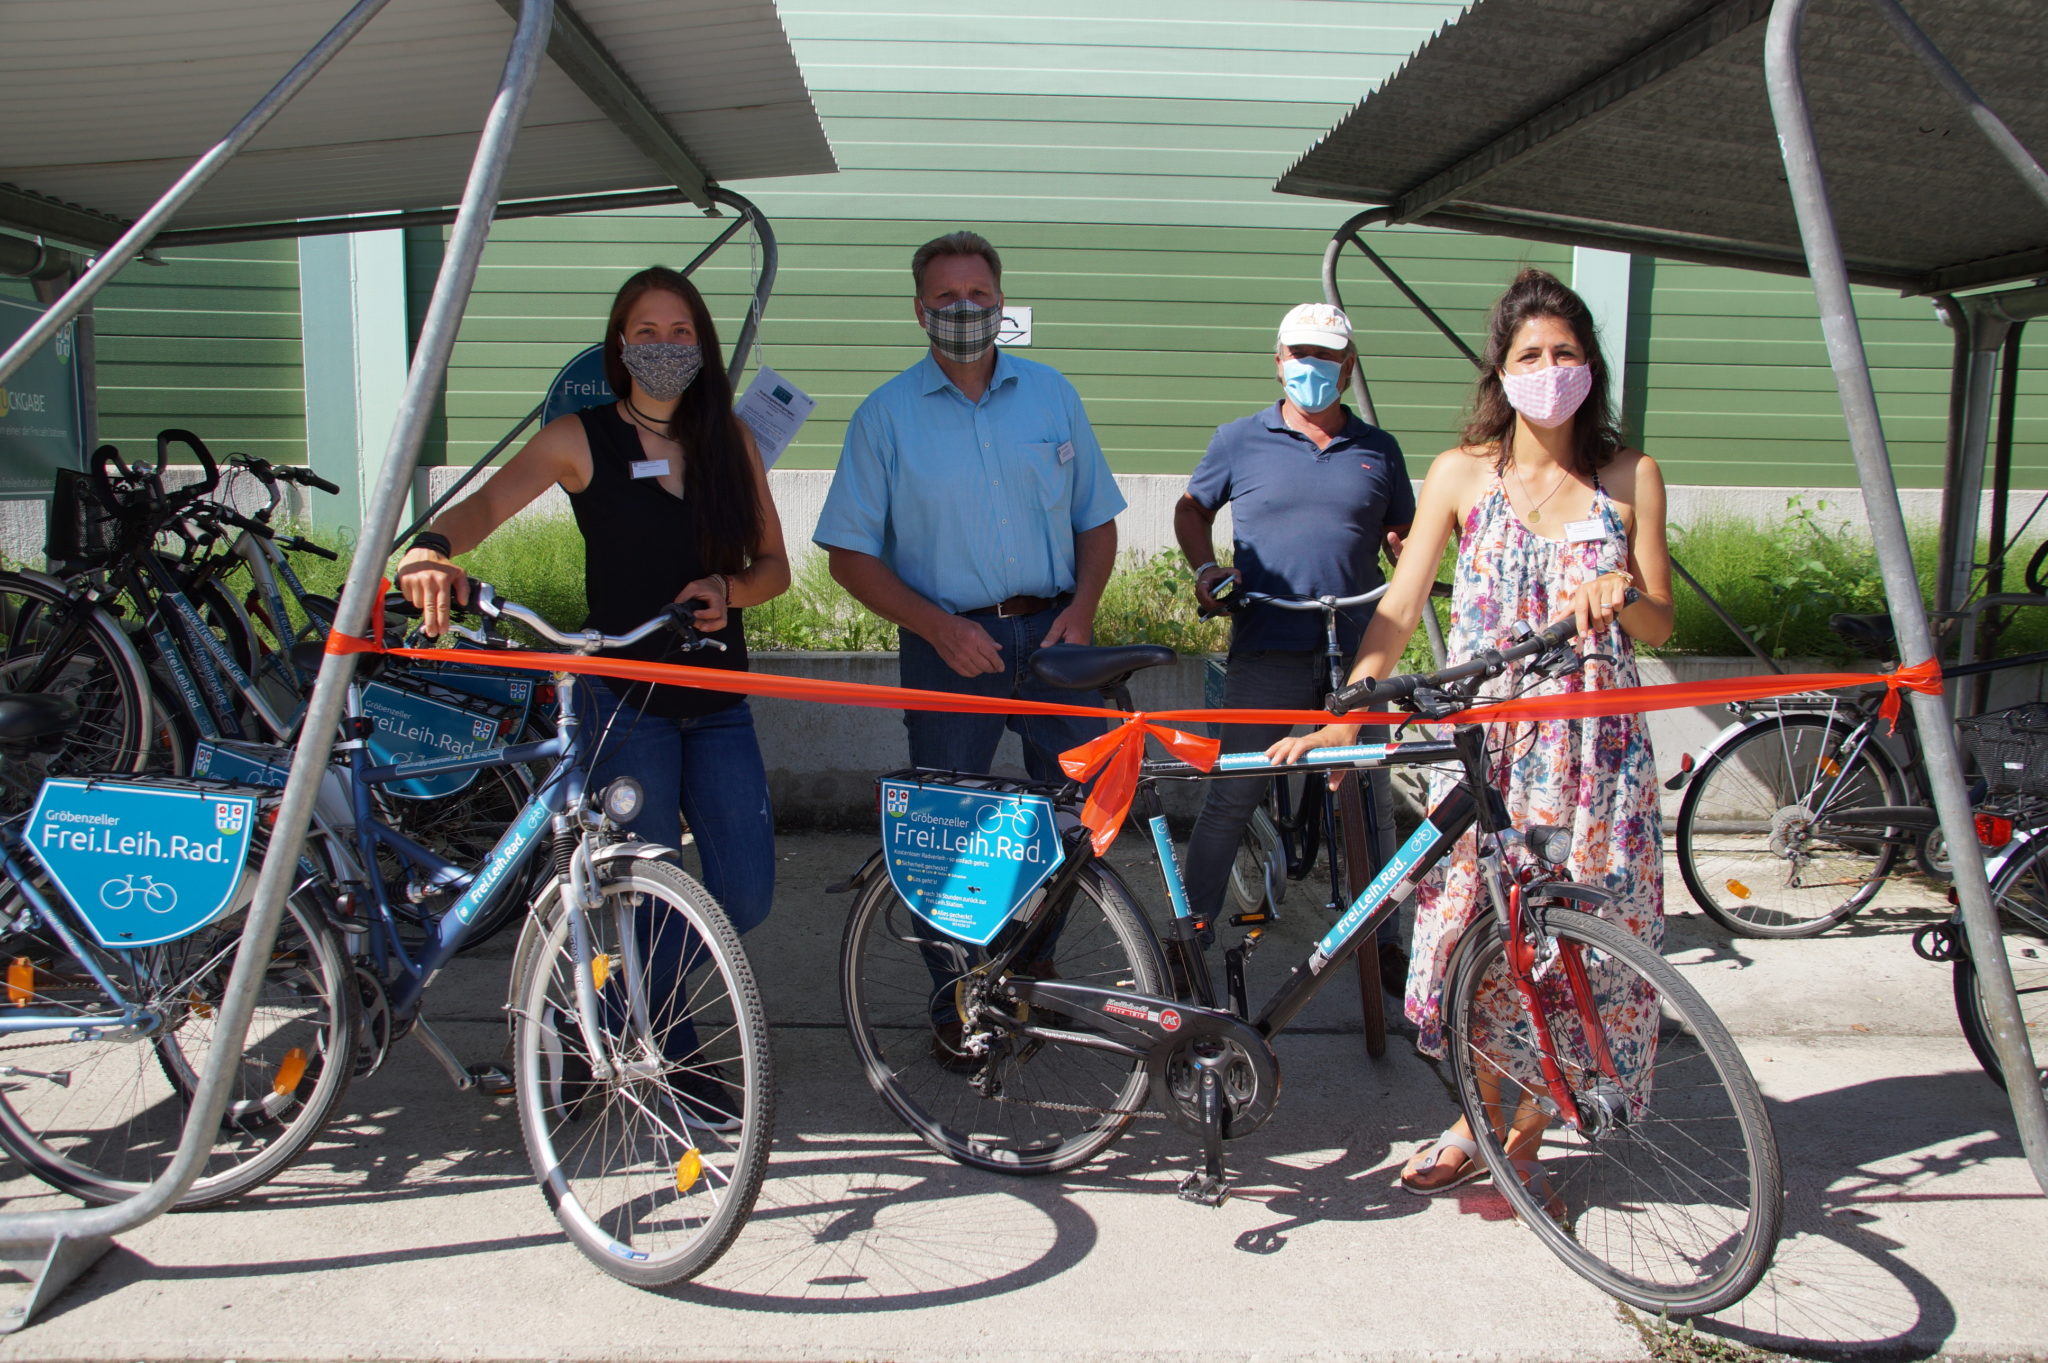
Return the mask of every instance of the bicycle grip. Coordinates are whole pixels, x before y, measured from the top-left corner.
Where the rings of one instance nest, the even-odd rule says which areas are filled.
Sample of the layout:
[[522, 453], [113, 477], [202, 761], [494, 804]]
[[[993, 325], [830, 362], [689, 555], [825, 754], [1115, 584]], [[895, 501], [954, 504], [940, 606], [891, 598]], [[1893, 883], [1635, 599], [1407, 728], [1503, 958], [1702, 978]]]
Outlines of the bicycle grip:
[[339, 495], [340, 489], [337, 484], [316, 474], [309, 468], [297, 473], [296, 480], [300, 483], [332, 495]]
[[290, 551], [307, 553], [330, 562], [338, 561], [339, 554], [322, 546], [295, 536], [284, 543], [284, 547]]

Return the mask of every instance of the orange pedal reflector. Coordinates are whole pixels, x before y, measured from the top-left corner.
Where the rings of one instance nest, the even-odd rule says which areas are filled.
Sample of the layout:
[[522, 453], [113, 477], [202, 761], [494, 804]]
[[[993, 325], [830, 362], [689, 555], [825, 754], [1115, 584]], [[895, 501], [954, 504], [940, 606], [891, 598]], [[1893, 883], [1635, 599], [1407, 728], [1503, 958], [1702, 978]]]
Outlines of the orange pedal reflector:
[[690, 1147], [679, 1159], [676, 1166], [676, 1176], [675, 1185], [678, 1192], [686, 1192], [698, 1181], [702, 1171], [702, 1159], [698, 1148]]
[[308, 1068], [308, 1056], [302, 1047], [291, 1047], [280, 1062], [273, 1084], [273, 1092], [281, 1097], [292, 1094], [302, 1081]]
[[1747, 886], [1741, 882], [1732, 879], [1726, 882], [1726, 886], [1729, 892], [1739, 899], [1748, 900], [1751, 896], [1751, 892]]
[[34, 998], [34, 983], [35, 969], [32, 961], [24, 956], [16, 956], [9, 964], [7, 971], [7, 991], [10, 1004], [20, 1006], [28, 1004]]

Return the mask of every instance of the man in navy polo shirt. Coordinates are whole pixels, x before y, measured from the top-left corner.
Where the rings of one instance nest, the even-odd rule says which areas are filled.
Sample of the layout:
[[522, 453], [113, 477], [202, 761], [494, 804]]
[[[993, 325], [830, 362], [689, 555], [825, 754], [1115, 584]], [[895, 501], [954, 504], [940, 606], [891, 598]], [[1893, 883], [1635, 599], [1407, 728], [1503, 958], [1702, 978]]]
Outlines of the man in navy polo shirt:
[[[1289, 311], [1279, 329], [1274, 362], [1282, 396], [1272, 407], [1219, 427], [1175, 511], [1176, 538], [1197, 576], [1196, 593], [1204, 608], [1216, 608], [1212, 591], [1231, 577], [1241, 591], [1300, 596], [1353, 596], [1381, 585], [1380, 549], [1396, 551], [1415, 514], [1413, 490], [1395, 438], [1352, 414], [1338, 399], [1358, 362], [1350, 322], [1340, 308], [1305, 303]], [[1225, 705], [1235, 708], [1317, 708], [1328, 676], [1322, 613], [1249, 605], [1233, 617]], [[1191, 911], [1199, 921], [1215, 922], [1238, 844], [1266, 783], [1246, 779], [1207, 782], [1205, 802], [1190, 840], [1185, 869]], [[1222, 737], [1225, 752], [1261, 750], [1287, 733], [1287, 726], [1227, 725]], [[1233, 513], [1234, 567], [1216, 564], [1212, 522], [1226, 503]], [[1346, 660], [1354, 655], [1372, 606], [1341, 613], [1337, 633]], [[1391, 919], [1381, 938], [1381, 979], [1406, 979]]]

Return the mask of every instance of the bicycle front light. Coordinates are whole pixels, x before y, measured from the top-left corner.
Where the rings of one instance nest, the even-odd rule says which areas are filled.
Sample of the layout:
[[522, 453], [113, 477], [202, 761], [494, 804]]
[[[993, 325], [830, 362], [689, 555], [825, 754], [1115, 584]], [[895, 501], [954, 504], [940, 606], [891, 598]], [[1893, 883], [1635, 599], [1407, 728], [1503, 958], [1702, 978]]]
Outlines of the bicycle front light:
[[1526, 831], [1525, 837], [1527, 845], [1533, 854], [1546, 863], [1562, 866], [1568, 859], [1573, 845], [1570, 829], [1532, 824]]
[[606, 817], [612, 823], [622, 827], [633, 820], [644, 806], [644, 792], [639, 782], [632, 777], [620, 777], [606, 786], [600, 798], [600, 803]]

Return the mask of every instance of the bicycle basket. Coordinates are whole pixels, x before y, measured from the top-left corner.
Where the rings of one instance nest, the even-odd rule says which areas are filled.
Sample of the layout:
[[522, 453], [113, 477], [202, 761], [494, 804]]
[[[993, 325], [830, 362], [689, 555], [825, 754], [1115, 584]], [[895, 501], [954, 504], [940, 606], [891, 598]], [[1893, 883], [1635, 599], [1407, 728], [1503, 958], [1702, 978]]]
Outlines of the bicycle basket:
[[2048, 795], [2048, 704], [2034, 702], [2011, 709], [1958, 720], [1958, 729], [1993, 791]]
[[45, 554], [52, 572], [64, 573], [98, 565], [114, 557], [121, 549], [125, 519], [119, 511], [104, 504], [90, 474], [62, 468], [56, 472], [56, 481], [47, 512]]

